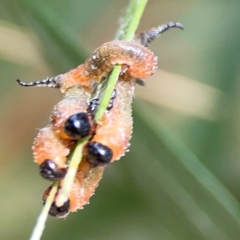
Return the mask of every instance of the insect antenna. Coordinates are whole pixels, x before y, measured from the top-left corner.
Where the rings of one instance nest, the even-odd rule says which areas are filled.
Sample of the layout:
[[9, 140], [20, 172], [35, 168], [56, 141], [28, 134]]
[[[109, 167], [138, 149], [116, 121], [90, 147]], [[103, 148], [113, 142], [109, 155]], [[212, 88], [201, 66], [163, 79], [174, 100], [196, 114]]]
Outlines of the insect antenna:
[[52, 77], [50, 78], [48, 77], [45, 79], [33, 82], [24, 82], [18, 79], [15, 81], [17, 81], [19, 85], [26, 87], [43, 87], [56, 88], [60, 88], [60, 81], [59, 81], [61, 77], [61, 75], [57, 75], [59, 76]]
[[146, 46], [147, 47], [151, 42], [157, 38], [164, 32], [171, 28], [175, 28], [184, 29], [183, 25], [181, 23], [175, 22], [168, 22], [166, 23], [161, 25], [157, 27], [153, 28], [148, 31], [143, 32], [139, 34], [138, 39], [142, 45]]

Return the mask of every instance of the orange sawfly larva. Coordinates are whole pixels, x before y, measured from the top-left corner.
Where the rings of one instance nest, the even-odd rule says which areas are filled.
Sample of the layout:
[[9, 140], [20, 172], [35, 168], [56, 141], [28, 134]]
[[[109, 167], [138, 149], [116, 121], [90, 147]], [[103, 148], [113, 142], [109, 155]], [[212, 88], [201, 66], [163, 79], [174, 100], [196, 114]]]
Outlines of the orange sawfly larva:
[[[54, 108], [51, 114], [50, 118], [50, 122], [48, 126], [40, 130], [37, 136], [34, 141], [33, 147], [33, 154], [35, 162], [40, 165], [40, 174], [45, 178], [52, 181], [59, 180], [63, 178], [66, 172], [67, 164], [66, 164], [68, 155], [69, 155], [71, 150], [75, 147], [76, 143], [75, 139], [67, 134], [64, 130], [65, 124], [69, 117], [76, 114], [81, 113], [81, 118], [77, 119], [85, 126], [82, 132], [83, 137], [89, 135], [91, 131], [92, 126], [88, 120], [88, 115], [86, 112], [88, 104], [89, 93], [83, 88], [78, 86], [73, 86], [75, 87], [70, 88], [65, 92], [64, 97]], [[84, 121], [87, 119], [87, 122]]]
[[60, 88], [61, 92], [65, 92], [68, 88], [78, 84], [84, 87], [88, 90], [91, 89], [92, 81], [99, 82], [102, 78], [107, 76], [112, 69], [115, 64], [122, 64], [123, 68], [122, 74], [124, 79], [125, 71], [129, 75], [134, 78], [148, 78], [154, 73], [157, 68], [157, 59], [151, 51], [142, 45], [136, 42], [122, 41], [115, 40], [110, 42], [104, 43], [102, 46], [95, 50], [91, 57], [84, 63], [72, 70], [64, 74], [59, 75], [55, 77], [49, 78], [35, 82], [27, 83], [22, 82], [18, 79], [18, 83], [24, 86], [31, 86]]
[[[64, 176], [67, 170], [67, 158], [76, 143], [76, 140], [88, 136], [92, 136], [84, 148], [83, 158], [80, 164], [69, 196], [69, 200], [62, 206], [58, 207], [53, 203], [49, 213], [54, 216], [59, 218], [64, 217], [71, 211], [75, 211], [82, 208], [86, 204], [98, 185], [107, 164], [118, 159], [125, 154], [129, 146], [129, 142], [132, 132], [132, 100], [134, 93], [135, 83], [143, 83], [142, 78], [150, 77], [155, 71], [157, 67], [157, 59], [151, 51], [146, 46], [163, 32], [172, 27], [184, 28], [178, 23], [170, 22], [140, 34], [138, 40], [140, 43], [132, 41], [121, 41], [117, 40], [105, 43], [95, 51], [85, 63], [70, 71], [64, 74], [31, 83], [27, 83], [17, 80], [20, 85], [25, 86], [33, 86], [59, 88], [64, 94], [64, 99], [55, 106], [51, 116], [49, 125], [41, 130], [35, 140], [33, 148], [35, 161], [40, 165], [40, 171], [41, 175], [49, 180], [60, 180], [59, 190], [61, 188]], [[90, 95], [92, 90], [93, 82], [100, 82], [102, 78], [106, 78], [113, 68], [115, 64], [122, 64], [122, 69], [112, 97], [109, 103], [107, 110], [98, 125], [94, 121], [94, 115], [99, 103], [99, 99], [94, 99], [89, 102]], [[48, 196], [51, 186], [45, 191], [43, 201]]]
[[[98, 185], [104, 170], [108, 163], [119, 159], [125, 153], [129, 146], [129, 141], [131, 137], [132, 129], [132, 124], [131, 107], [134, 90], [134, 79], [127, 81], [118, 81], [115, 88], [116, 94], [114, 97], [114, 103], [112, 109], [104, 114], [101, 124], [97, 127], [91, 140], [86, 144], [84, 153], [85, 155], [80, 164], [76, 175], [75, 180], [70, 192], [69, 199], [63, 206], [57, 207], [54, 202], [51, 207], [50, 214], [59, 218], [64, 217], [70, 212], [83, 208], [83, 206], [89, 202], [89, 198], [95, 193], [95, 189]], [[46, 190], [43, 199], [45, 200], [51, 187]], [[111, 154], [109, 158], [109, 150]], [[62, 181], [59, 187], [61, 188]], [[102, 154], [98, 153], [99, 150]]]
[[54, 77], [48, 78], [34, 82], [27, 83], [17, 79], [18, 83], [23, 86], [28, 87], [34, 86], [39, 87], [59, 88], [64, 93], [68, 88], [78, 84], [90, 91], [91, 90], [92, 80], [98, 82], [104, 77], [106, 77], [112, 69], [114, 65], [121, 64], [123, 69], [121, 75], [124, 76], [126, 72], [126, 80], [130, 76], [135, 79], [148, 78], [154, 73], [157, 68], [157, 58], [147, 47], [150, 43], [164, 32], [170, 28], [178, 28], [183, 29], [183, 25], [176, 22], [168, 22], [150, 30], [140, 33], [136, 41], [124, 41], [116, 40], [105, 43], [94, 51], [90, 58], [76, 68], [64, 74], [61, 74]]

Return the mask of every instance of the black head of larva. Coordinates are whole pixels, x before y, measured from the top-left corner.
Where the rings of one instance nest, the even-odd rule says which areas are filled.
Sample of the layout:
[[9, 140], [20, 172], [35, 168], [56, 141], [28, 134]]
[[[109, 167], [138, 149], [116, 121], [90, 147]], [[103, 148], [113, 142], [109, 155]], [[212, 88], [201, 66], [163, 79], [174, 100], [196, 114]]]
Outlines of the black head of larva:
[[97, 166], [101, 166], [107, 164], [111, 161], [113, 154], [112, 150], [108, 147], [100, 143], [94, 142], [90, 142], [87, 146], [87, 159], [89, 163], [95, 167]]
[[[69, 213], [70, 209], [70, 201], [68, 200], [60, 207], [56, 206], [55, 202], [53, 202], [51, 206], [49, 211], [49, 215], [54, 216], [52, 217], [62, 218], [66, 217]], [[45, 200], [43, 200], [43, 205], [45, 205]]]
[[91, 131], [91, 126], [88, 114], [83, 112], [81, 112], [70, 116], [65, 123], [64, 128], [66, 134], [71, 137], [75, 139], [80, 139], [89, 135]]
[[58, 166], [52, 160], [46, 159], [42, 164], [41, 163], [39, 167], [40, 173], [40, 175], [44, 178], [51, 181], [57, 181], [63, 179], [66, 173], [67, 169], [65, 168], [58, 168]]

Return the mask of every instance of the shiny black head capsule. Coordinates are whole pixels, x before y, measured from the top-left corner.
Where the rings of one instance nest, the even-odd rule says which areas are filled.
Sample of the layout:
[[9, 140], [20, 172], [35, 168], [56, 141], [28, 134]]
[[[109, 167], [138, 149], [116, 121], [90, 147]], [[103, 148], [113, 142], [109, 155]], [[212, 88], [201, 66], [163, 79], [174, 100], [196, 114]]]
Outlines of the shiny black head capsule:
[[97, 166], [101, 166], [107, 164], [111, 161], [113, 154], [112, 150], [108, 147], [100, 143], [94, 142], [90, 142], [87, 146], [87, 152], [88, 150], [87, 158], [89, 163], [96, 167]]
[[[49, 215], [54, 216], [52, 217], [62, 218], [66, 217], [69, 213], [70, 209], [70, 201], [68, 200], [62, 205], [64, 206], [58, 207], [56, 206], [55, 202], [53, 202], [49, 211]], [[43, 205], [45, 205], [45, 199], [43, 202]]]
[[69, 117], [65, 123], [64, 129], [66, 134], [71, 137], [75, 139], [80, 139], [89, 135], [91, 131], [91, 125], [90, 123], [88, 114], [83, 112], [80, 112]]
[[67, 171], [67, 169], [65, 168], [58, 168], [58, 166], [52, 161], [48, 159], [47, 159], [39, 166], [40, 170], [40, 175], [44, 178], [51, 181], [57, 181], [63, 179]]

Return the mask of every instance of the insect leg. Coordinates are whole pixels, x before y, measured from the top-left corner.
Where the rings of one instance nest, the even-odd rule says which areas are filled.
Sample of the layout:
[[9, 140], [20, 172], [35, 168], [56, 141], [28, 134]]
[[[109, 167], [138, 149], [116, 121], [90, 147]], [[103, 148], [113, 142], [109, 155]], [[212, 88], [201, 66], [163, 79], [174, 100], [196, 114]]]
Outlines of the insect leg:
[[136, 85], [137, 84], [140, 86], [144, 87], [145, 85], [145, 83], [143, 79], [138, 78], [134, 81], [136, 81]]

